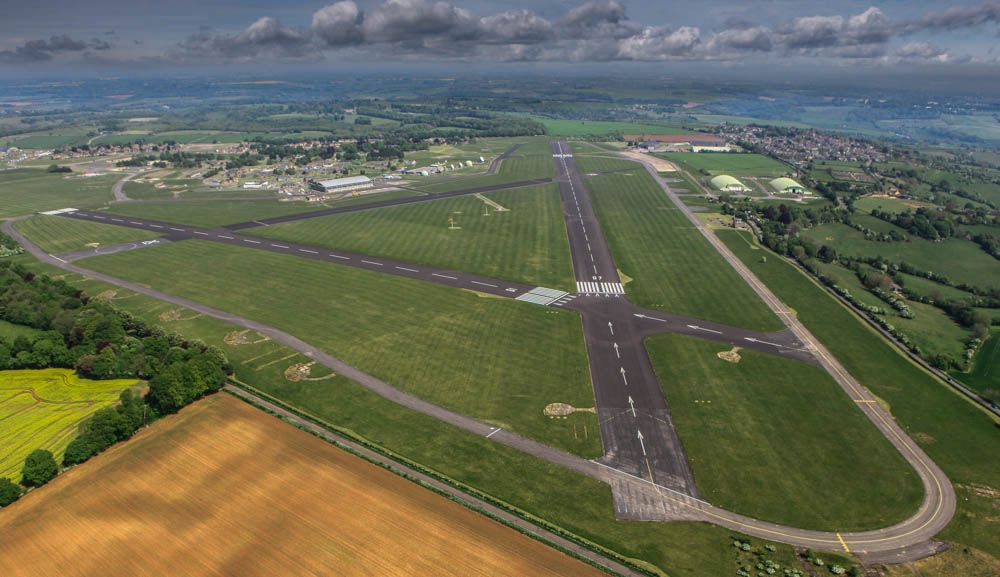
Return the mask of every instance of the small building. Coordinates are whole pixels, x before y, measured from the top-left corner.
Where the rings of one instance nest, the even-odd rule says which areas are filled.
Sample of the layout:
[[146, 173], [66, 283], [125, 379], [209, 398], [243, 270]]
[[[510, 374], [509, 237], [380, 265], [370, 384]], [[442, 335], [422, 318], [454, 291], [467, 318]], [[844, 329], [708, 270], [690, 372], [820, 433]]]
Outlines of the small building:
[[327, 180], [310, 180], [309, 185], [310, 189], [323, 193], [342, 192], [371, 188], [375, 185], [369, 177], [363, 175]]
[[242, 184], [243, 189], [253, 190], [262, 189], [265, 187], [265, 183], [261, 182], [249, 181]]
[[787, 177], [780, 177], [774, 179], [769, 182], [770, 187], [775, 191], [781, 193], [805, 194], [807, 191], [799, 182]]
[[710, 184], [719, 191], [728, 192], [739, 192], [737, 193], [747, 192], [750, 190], [747, 186], [732, 176], [723, 174], [714, 177], [710, 180]]

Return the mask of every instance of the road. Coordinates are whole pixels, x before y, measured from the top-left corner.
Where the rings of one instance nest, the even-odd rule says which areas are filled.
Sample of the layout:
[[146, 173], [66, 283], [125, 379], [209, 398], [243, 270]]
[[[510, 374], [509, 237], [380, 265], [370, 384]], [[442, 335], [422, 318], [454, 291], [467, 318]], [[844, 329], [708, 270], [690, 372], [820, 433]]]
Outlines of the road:
[[[259, 323], [107, 275], [96, 273], [45, 253], [14, 230], [9, 220], [1, 227], [38, 258], [58, 267], [138, 292], [265, 334], [390, 400], [411, 409], [611, 485], [617, 514], [624, 518], [655, 520], [685, 519], [703, 521], [754, 536], [803, 547], [854, 552], [865, 559], [889, 562], [916, 559], [936, 551], [938, 545], [932, 539], [955, 514], [955, 494], [946, 476], [895, 423], [866, 389], [859, 385], [794, 316], [683, 204], [650, 165], [646, 167], [670, 198], [787, 325], [788, 331], [750, 336], [736, 329], [635, 307], [625, 299], [618, 275], [579, 175], [564, 143], [552, 147], [558, 168], [557, 175], [570, 234], [579, 295], [575, 299], [550, 302], [580, 311], [583, 319], [598, 408], [606, 455], [597, 461], [588, 461], [411, 396], [284, 332]], [[925, 488], [925, 498], [915, 515], [895, 525], [874, 531], [847, 533], [809, 531], [761, 521], [717, 508], [698, 498], [697, 489], [669, 416], [669, 410], [641, 341], [652, 333], [687, 330], [688, 334], [765, 350], [769, 347], [799, 357], [806, 351], [837, 380], [858, 406], [916, 470]], [[264, 247], [262, 241], [220, 229], [196, 229], [146, 221], [110, 223], [144, 227], [156, 225], [172, 240], [200, 237], [196, 232], [232, 237], [207, 239], [278, 251], [308, 258], [323, 258], [301, 252], [302, 246]], [[65, 214], [76, 218], [111, 219], [113, 215], [92, 214], [88, 216]], [[400, 274], [385, 268], [385, 264], [371, 269]], [[423, 278], [440, 283], [439, 278]]]
[[115, 183], [112, 188], [113, 197], [116, 202], [128, 202], [133, 201], [124, 192], [124, 187], [127, 182], [135, 178], [153, 171], [146, 170], [129, 174], [116, 182]]

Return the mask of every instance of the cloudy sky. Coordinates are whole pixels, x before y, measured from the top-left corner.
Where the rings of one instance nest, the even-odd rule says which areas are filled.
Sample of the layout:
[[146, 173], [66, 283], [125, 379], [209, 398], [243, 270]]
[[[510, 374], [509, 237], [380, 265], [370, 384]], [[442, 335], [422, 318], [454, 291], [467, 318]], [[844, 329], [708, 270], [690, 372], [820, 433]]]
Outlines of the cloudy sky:
[[72, 69], [243, 68], [274, 64], [335, 70], [369, 63], [530, 62], [542, 63], [703, 62], [721, 66], [782, 66], [823, 64], [866, 67], [932, 66], [945, 67], [1000, 67], [1000, 0], [981, 2], [870, 1], [773, 0], [762, 2], [703, 0], [699, 2], [624, 0], [350, 0], [319, 2], [296, 0], [89, 0], [84, 5], [74, 0], [0, 0], [0, 72]]

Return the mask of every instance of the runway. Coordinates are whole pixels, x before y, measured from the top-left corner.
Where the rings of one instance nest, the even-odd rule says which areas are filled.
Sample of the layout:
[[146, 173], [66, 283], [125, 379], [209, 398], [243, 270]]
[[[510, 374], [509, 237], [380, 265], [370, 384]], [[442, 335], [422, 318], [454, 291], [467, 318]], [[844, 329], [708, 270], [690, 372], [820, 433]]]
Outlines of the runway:
[[[587, 461], [411, 397], [290, 336], [227, 313], [212, 310], [207, 314], [278, 336], [291, 347], [316, 355], [323, 363], [394, 401], [611, 485], [617, 515], [623, 519], [704, 521], [754, 536], [799, 546], [856, 553], [866, 559], [895, 562], [920, 558], [939, 550], [932, 538], [947, 525], [955, 511], [955, 495], [948, 478], [877, 403], [757, 278], [708, 231], [701, 231], [786, 324], [787, 331], [761, 333], [636, 306], [628, 302], [611, 255], [567, 145], [555, 142], [552, 147], [579, 293], [546, 301], [538, 287], [318, 247], [244, 236], [229, 229], [205, 229], [78, 210], [53, 211], [62, 216], [158, 231], [170, 242], [196, 238], [342, 264], [545, 305], [573, 309], [581, 314], [605, 454], [600, 460]], [[714, 507], [699, 498], [695, 482], [672, 422], [669, 409], [643, 343], [646, 337], [667, 331], [791, 357], [823, 366], [857, 403], [859, 408], [913, 466], [924, 486], [926, 498], [912, 517], [887, 528], [855, 533], [811, 531], [761, 521]], [[6, 223], [2, 227], [40, 258], [68, 270], [84, 270], [38, 250]], [[102, 274], [96, 277], [140, 292], [155, 293], [147, 288]], [[682, 211], [684, 207], [666, 183], [659, 183]], [[209, 311], [207, 307], [185, 301], [183, 306]], [[178, 300], [156, 292], [156, 298]], [[697, 227], [697, 218], [685, 211]]]

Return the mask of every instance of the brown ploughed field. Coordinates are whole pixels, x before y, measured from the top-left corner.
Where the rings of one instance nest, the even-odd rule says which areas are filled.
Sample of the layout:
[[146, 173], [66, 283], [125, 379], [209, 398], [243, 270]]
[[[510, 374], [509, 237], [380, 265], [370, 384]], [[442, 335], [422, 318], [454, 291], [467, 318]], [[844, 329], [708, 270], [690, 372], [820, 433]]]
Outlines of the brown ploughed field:
[[593, 568], [318, 439], [225, 394], [215, 394], [162, 421], [0, 511], [0, 574], [6, 577], [65, 576], [361, 576], [506, 576], [605, 575]]

